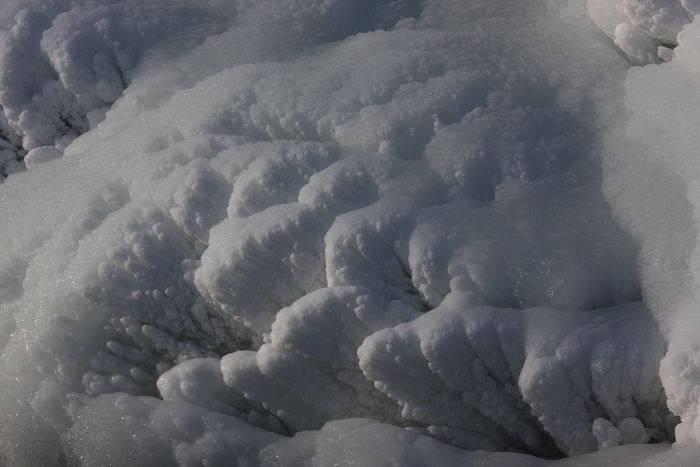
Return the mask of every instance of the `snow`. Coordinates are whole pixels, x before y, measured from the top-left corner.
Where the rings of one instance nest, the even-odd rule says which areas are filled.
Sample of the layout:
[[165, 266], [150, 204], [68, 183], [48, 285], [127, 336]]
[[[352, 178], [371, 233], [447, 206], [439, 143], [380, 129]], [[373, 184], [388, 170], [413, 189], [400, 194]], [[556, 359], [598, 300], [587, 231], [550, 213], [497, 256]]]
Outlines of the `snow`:
[[698, 229], [697, 78], [700, 67], [700, 2], [688, 0], [423, 0], [206, 0], [9, 0], [0, 9], [0, 465], [617, 465], [695, 465], [700, 451], [700, 346], [697, 342]]

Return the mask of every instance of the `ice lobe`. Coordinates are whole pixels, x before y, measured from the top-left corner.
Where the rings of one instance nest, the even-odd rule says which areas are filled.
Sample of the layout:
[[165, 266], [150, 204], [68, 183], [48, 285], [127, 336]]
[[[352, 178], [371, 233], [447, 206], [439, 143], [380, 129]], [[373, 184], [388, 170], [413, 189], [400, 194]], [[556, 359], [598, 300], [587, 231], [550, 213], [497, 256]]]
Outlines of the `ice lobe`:
[[[568, 192], [548, 201], [546, 207], [541, 202], [550, 191], [537, 183], [523, 186], [509, 180], [498, 187], [495, 200], [485, 209], [482, 205], [463, 200], [422, 210], [415, 221], [416, 225], [408, 242], [408, 265], [412, 272], [413, 284], [427, 303], [436, 307], [450, 290], [470, 293], [483, 304], [524, 309], [538, 305], [573, 310], [608, 307], [617, 303], [639, 299], [639, 289], [633, 275], [619, 275], [620, 270], [632, 271], [635, 267], [635, 251], [627, 242], [621, 241], [619, 227], [608, 219], [609, 211], [602, 206], [602, 198], [589, 187], [570, 187]], [[567, 230], [566, 225], [578, 225], [577, 229]], [[459, 216], [469, 211], [468, 220]], [[508, 229], [499, 228], [508, 222]], [[538, 226], [547, 226], [543, 231]]]
[[358, 350], [361, 369], [381, 390], [401, 404], [403, 417], [424, 423], [433, 435], [468, 449], [518, 450], [556, 456], [557, 448], [570, 455], [593, 451], [598, 447], [590, 429], [595, 418], [604, 417], [618, 424], [630, 417], [643, 418], [648, 432], [661, 439], [668, 439], [664, 418], [669, 415], [658, 373], [658, 364], [664, 353], [665, 346], [648, 311], [639, 305], [579, 313], [541, 308], [519, 311], [500, 308], [470, 307], [470, 296], [453, 293], [429, 314], [410, 323], [373, 334]]
[[252, 425], [285, 435], [290, 435], [288, 428], [264, 406], [246, 398], [242, 393], [235, 391], [225, 384], [219, 359], [211, 358], [207, 359], [193, 359], [179, 365], [160, 376], [157, 384], [159, 393], [163, 400], [184, 402], [207, 408], [217, 412], [234, 416], [243, 420]]
[[[202, 257], [202, 266], [197, 272], [198, 287], [202, 290], [205, 297], [220, 304], [224, 312], [236, 317], [261, 334], [268, 330], [279, 308], [324, 285], [323, 268], [320, 258], [322, 232], [320, 223], [313, 216], [308, 207], [302, 204], [294, 206], [275, 207], [243, 221], [232, 219], [221, 224], [212, 232], [211, 247]], [[229, 242], [232, 237], [236, 239], [235, 243]]]

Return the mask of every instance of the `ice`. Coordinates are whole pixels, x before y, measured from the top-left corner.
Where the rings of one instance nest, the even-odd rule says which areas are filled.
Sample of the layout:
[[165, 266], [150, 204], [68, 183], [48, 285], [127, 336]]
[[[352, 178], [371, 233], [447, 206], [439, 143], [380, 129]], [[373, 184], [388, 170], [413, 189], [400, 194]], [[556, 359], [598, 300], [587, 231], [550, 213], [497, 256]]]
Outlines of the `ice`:
[[378, 330], [411, 320], [419, 314], [415, 309], [398, 301], [389, 301], [364, 289], [353, 287], [332, 287], [314, 292], [279, 312], [270, 335], [270, 343], [265, 344], [256, 352], [235, 352], [222, 358], [221, 363], [224, 382], [245, 395], [246, 399], [255, 401], [270, 409], [292, 432], [319, 428], [327, 421], [352, 417], [370, 417], [399, 424], [403, 423], [395, 404], [376, 390], [371, 380], [364, 377], [359, 365], [357, 349], [365, 338]]
[[588, 0], [588, 10], [591, 17], [606, 35], [613, 39], [616, 45], [625, 53], [632, 64], [641, 65], [672, 60], [672, 49], [679, 43], [679, 35], [685, 26], [691, 22], [695, 14], [700, 13], [700, 5], [695, 0]]
[[0, 465], [694, 465], [699, 450], [697, 275], [696, 94], [700, 41], [698, 1], [318, 0], [84, 0], [8, 0], [0, 5], [0, 418]]
[[[595, 450], [593, 436], [588, 431], [595, 420], [586, 418], [597, 413], [619, 424], [632, 415], [644, 417], [648, 428], [661, 438], [665, 438], [663, 390], [658, 375], [658, 361], [662, 358], [664, 346], [647, 311], [639, 308], [618, 308], [569, 314], [565, 311], [538, 308], [522, 311], [469, 306], [470, 296], [453, 293], [429, 314], [408, 324], [374, 334], [359, 348], [360, 365], [368, 378], [375, 380], [377, 387], [402, 404], [404, 417], [425, 423], [432, 434], [468, 449], [514, 450], [513, 437], [518, 439], [522, 449], [552, 455], [556, 453], [553, 444], [570, 455]], [[625, 343], [618, 329], [631, 339]], [[631, 367], [618, 366], [622, 360]]]
[[593, 423], [593, 433], [597, 440], [598, 444], [598, 449], [601, 450], [620, 445], [621, 441], [621, 436], [619, 430], [609, 421], [603, 418], [598, 418]]
[[[696, 276], [697, 196], [695, 179], [696, 165], [694, 158], [695, 131], [690, 128], [695, 120], [693, 111], [696, 94], [684, 90], [698, 64], [697, 46], [699, 34], [694, 22], [683, 30], [673, 59], [669, 64], [648, 70], [650, 74], [632, 73], [627, 78], [627, 105], [630, 115], [625, 125], [611, 133], [608, 162], [609, 182], [606, 188], [620, 219], [640, 241], [640, 260], [646, 292], [645, 299], [654, 311], [669, 342], [669, 349], [661, 365], [662, 380], [669, 396], [669, 406], [683, 421], [675, 431], [680, 443], [698, 439], [696, 403], [692, 395], [697, 385], [695, 339], [691, 337], [696, 321], [694, 309]], [[634, 199], [635, 182], [645, 177], [645, 198]], [[656, 109], [653, 114], [639, 111], [649, 105]], [[612, 151], [621, 144], [629, 145], [617, 152]], [[647, 176], [654, 172], [653, 181]], [[673, 209], [667, 209], [670, 203], [674, 204]]]
[[[235, 10], [216, 1], [193, 5], [188, 2], [141, 2], [126, 0], [117, 2], [90, 2], [84, 5], [75, 1], [58, 1], [39, 6], [29, 2], [24, 6], [15, 1], [4, 5], [0, 14], [9, 25], [0, 36], [0, 101], [7, 124], [0, 134], [12, 147], [16, 159], [22, 159], [28, 151], [43, 147], [56, 148], [62, 153], [60, 140], [66, 136], [74, 137], [94, 127], [103, 119], [107, 108], [115, 102], [130, 83], [133, 72], [145, 51], [168, 38], [168, 48], [170, 55], [179, 48], [187, 50], [210, 34], [224, 30], [235, 15]], [[34, 157], [29, 166], [49, 159]]]

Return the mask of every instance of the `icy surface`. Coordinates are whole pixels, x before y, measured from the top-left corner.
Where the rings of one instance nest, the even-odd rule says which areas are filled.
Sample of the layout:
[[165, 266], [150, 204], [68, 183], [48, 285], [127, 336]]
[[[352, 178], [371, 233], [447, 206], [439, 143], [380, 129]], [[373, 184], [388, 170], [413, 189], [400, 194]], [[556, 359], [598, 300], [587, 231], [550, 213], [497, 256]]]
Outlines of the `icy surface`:
[[[680, 37], [680, 44], [671, 63], [648, 70], [636, 70], [628, 76], [626, 105], [630, 113], [628, 122], [611, 133], [607, 154], [609, 176], [606, 189], [620, 218], [638, 240], [644, 281], [646, 285], [645, 299], [655, 312], [669, 343], [669, 349], [661, 365], [661, 376], [669, 398], [669, 406], [683, 421], [675, 430], [679, 443], [697, 443], [700, 438], [698, 419], [698, 346], [695, 336], [698, 320], [696, 311], [698, 274], [696, 245], [698, 193], [697, 189], [696, 132], [693, 128], [696, 117], [692, 111], [698, 104], [698, 95], [686, 86], [698, 70], [700, 34], [697, 24], [693, 23], [684, 30]], [[643, 178], [645, 189], [641, 198], [639, 183]], [[643, 111], [649, 106], [656, 108], [654, 113]]]
[[700, 449], [700, 345], [697, 341], [698, 237], [697, 80], [700, 69], [700, 2], [689, 0], [423, 0], [176, 0], [7, 0], [0, 9], [0, 465], [534, 465], [696, 465]]
[[700, 3], [696, 0], [588, 0], [588, 10], [591, 17], [604, 33], [614, 40], [615, 44], [625, 53], [632, 64], [639, 65], [669, 61], [673, 58], [673, 49], [679, 44], [679, 35], [685, 26], [691, 22], [696, 14], [700, 13]]

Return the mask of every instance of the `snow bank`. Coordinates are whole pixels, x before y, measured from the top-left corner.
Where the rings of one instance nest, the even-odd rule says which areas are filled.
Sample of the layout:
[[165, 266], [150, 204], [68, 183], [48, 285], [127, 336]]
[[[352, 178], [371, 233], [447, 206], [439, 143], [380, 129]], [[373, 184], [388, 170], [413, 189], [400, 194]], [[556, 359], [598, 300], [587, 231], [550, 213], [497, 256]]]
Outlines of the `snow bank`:
[[700, 3], [696, 0], [588, 0], [588, 10], [591, 17], [604, 33], [612, 39], [634, 65], [656, 64], [671, 60], [674, 54], [673, 49], [679, 44], [679, 35], [685, 26], [691, 22], [696, 14], [700, 13]]
[[669, 398], [669, 407], [683, 420], [675, 432], [680, 443], [696, 443], [700, 438], [696, 394], [698, 385], [696, 356], [698, 351], [694, 335], [698, 322], [695, 310], [697, 275], [697, 193], [696, 130], [697, 117], [694, 112], [697, 96], [692, 85], [699, 61], [698, 50], [700, 31], [694, 22], [679, 35], [679, 43], [672, 62], [663, 66], [631, 71], [626, 81], [626, 104], [629, 114], [627, 122], [611, 133], [609, 146], [606, 152], [607, 192], [619, 217], [637, 239], [640, 246], [640, 261], [646, 301], [654, 312], [669, 342], [669, 350], [661, 364], [661, 376]]
[[[53, 1], [12, 0], [0, 6], [0, 156], [7, 178], [0, 186], [0, 416], [0, 463], [11, 465], [343, 465], [474, 465], [491, 464], [552, 465], [528, 454], [571, 465], [679, 462], [696, 451], [694, 422], [697, 418], [693, 303], [694, 213], [693, 117], [687, 96], [695, 71], [695, 32], [693, 2], [613, 2], [472, 0], [322, 1]], [[670, 63], [630, 71], [630, 63], [658, 62], [654, 43], [668, 48], [678, 42]], [[673, 441], [679, 415], [678, 445], [628, 446], [639, 443]], [[629, 54], [628, 62], [602, 34], [596, 23]]]

